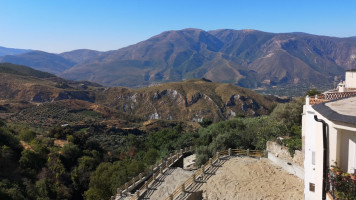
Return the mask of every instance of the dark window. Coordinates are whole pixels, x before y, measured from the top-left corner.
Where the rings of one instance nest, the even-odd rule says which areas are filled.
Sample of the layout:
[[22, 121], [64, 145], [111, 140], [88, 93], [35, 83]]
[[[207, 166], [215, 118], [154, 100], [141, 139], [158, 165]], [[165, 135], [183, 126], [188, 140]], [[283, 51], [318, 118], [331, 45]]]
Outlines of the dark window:
[[309, 183], [309, 190], [313, 192], [315, 192], [315, 184], [313, 183]]

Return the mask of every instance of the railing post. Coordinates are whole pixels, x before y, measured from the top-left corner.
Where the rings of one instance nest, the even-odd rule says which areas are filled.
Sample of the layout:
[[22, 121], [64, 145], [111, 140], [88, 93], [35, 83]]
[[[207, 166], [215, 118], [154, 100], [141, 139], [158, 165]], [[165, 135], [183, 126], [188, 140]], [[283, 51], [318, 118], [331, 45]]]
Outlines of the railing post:
[[149, 190], [148, 183], [148, 181], [145, 181], [145, 189], [148, 190]]
[[201, 165], [202, 170], [202, 174], [204, 178], [205, 173], [205, 169], [204, 165]]
[[250, 150], [248, 148], [246, 151], [246, 155], [249, 156], [250, 154]]
[[267, 158], [268, 158], [268, 151], [266, 150], [264, 150], [264, 157]]
[[125, 183], [125, 189], [127, 193], [128, 191], [128, 183]]
[[134, 188], [136, 186], [136, 182], [134, 178], [133, 180], [133, 184], [132, 184]]
[[159, 173], [162, 174], [163, 174], [163, 172], [162, 167], [163, 169], [162, 165], [159, 170]]
[[140, 173], [139, 176], [140, 181], [143, 177], [143, 173]]
[[173, 198], [173, 194], [171, 194], [170, 193], [169, 198], [171, 200], [175, 199]]
[[122, 196], [122, 190], [119, 188], [117, 188], [117, 194], [121, 196]]
[[212, 158], [209, 158], [209, 165], [212, 166]]
[[183, 149], [180, 149], [180, 154], [183, 155]]
[[179, 157], [179, 153], [176, 149], [176, 159], [180, 158]]
[[110, 200], [115, 200], [115, 197], [113, 196], [111, 196]]
[[231, 156], [232, 155], [231, 152], [232, 152], [230, 147], [228, 150], [228, 155]]
[[195, 173], [191, 176], [193, 176], [193, 182], [196, 182], [196, 177]]
[[157, 180], [156, 179], [155, 173], [153, 173], [152, 178], [153, 176], [153, 181]]
[[182, 185], [182, 192], [185, 193], [186, 192], [184, 182]]
[[219, 161], [220, 160], [219, 155], [220, 157], [220, 153], [218, 152], [216, 152], [217, 160]]
[[138, 200], [140, 196], [140, 191], [138, 190], [137, 189], [136, 196]]

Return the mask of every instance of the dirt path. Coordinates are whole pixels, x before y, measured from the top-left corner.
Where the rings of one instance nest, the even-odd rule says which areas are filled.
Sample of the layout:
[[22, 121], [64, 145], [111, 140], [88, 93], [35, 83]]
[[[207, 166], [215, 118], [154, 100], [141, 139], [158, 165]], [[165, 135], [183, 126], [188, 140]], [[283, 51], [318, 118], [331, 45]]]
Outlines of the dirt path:
[[203, 199], [210, 200], [230, 200], [240, 199], [244, 200], [265, 199], [281, 199], [296, 200], [303, 199], [303, 190], [304, 186], [302, 180], [294, 176], [289, 174], [279, 167], [270, 162], [268, 159], [264, 159], [260, 160], [247, 157], [236, 157], [230, 159], [219, 168], [215, 175], [212, 176], [201, 188], [203, 191]]
[[151, 190], [148, 193], [143, 199], [162, 200], [166, 199], [168, 196], [170, 194], [179, 186], [183, 184], [194, 172], [192, 171], [183, 170], [182, 168], [170, 168], [164, 175], [164, 180], [162, 177], [162, 180], [151, 186]]

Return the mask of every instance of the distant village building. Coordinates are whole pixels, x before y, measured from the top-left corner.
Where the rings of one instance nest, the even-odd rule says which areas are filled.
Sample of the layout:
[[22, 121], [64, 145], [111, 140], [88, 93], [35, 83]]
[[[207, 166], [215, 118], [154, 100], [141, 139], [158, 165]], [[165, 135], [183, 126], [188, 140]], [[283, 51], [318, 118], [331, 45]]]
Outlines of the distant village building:
[[[303, 108], [302, 127], [302, 135], [304, 155], [304, 170], [305, 174], [304, 185], [304, 195], [306, 200], [323, 199], [334, 199], [336, 191], [335, 178], [334, 173], [330, 171], [332, 165], [336, 165], [341, 168], [343, 172], [355, 173], [356, 165], [356, 70], [350, 70], [346, 72], [345, 82], [341, 82], [334, 90], [328, 91], [314, 97], [306, 97], [306, 103]], [[352, 192], [356, 194], [356, 181], [345, 179], [349, 184], [350, 187], [354, 187]]]

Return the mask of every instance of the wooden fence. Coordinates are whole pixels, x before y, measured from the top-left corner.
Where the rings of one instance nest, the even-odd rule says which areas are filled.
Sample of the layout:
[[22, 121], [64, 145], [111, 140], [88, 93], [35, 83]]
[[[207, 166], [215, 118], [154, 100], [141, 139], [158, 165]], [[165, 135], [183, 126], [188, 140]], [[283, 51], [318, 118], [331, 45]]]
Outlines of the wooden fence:
[[[197, 169], [193, 175], [189, 178], [181, 185], [174, 190], [165, 200], [173, 200], [178, 197], [182, 194], [186, 193], [186, 189], [192, 184], [200, 177], [205, 175], [206, 171], [213, 167], [214, 163], [218, 161], [221, 158], [229, 156], [239, 156], [262, 157], [266, 157], [266, 151], [256, 150], [252, 150], [246, 149], [248, 150], [238, 149], [230, 149], [218, 152], [203, 165], [198, 169]], [[149, 190], [149, 185], [154, 182], [159, 175], [163, 175], [164, 171], [166, 170], [182, 156], [184, 155], [182, 154], [191, 151], [191, 147], [183, 150], [178, 151], [173, 155], [171, 154], [157, 163], [153, 166], [151, 172], [152, 176], [147, 180], [145, 182], [136, 192], [129, 200], [138, 200], [143, 193]], [[127, 193], [137, 185], [140, 180], [144, 179], [141, 174], [126, 183], [118, 189], [118, 194], [120, 197], [123, 193]], [[148, 177], [151, 173], [144, 172]], [[114, 200], [115, 198], [113, 195], [110, 200]]]
[[[146, 182], [140, 187], [140, 188], [136, 190], [136, 193], [132, 196], [130, 200], [133, 199], [138, 199], [143, 192], [148, 189], [149, 185], [154, 182], [156, 178], [182, 157], [184, 153], [190, 152], [192, 151], [192, 147], [188, 147], [184, 149], [179, 150], [181, 151], [176, 150], [175, 153], [171, 153], [146, 170], [144, 172], [133, 178], [128, 182], [121, 186], [122, 187], [117, 188], [117, 195], [111, 197], [111, 200], [115, 200], [117, 198], [115, 197], [120, 197], [124, 194], [129, 195], [130, 191], [134, 189], [138, 185], [144, 181]], [[146, 178], [150, 177], [148, 180]]]
[[212, 168], [215, 162], [219, 161], [219, 159], [223, 157], [239, 155], [240, 156], [261, 157], [265, 157], [266, 153], [265, 151], [255, 150], [229, 149], [219, 152], [218, 152], [203, 165], [197, 170], [196, 170], [194, 174], [189, 178], [180, 186], [175, 189], [166, 199], [167, 200], [173, 200], [181, 195], [181, 194], [186, 193], [186, 188], [187, 188], [196, 181], [198, 177], [204, 176], [205, 172], [210, 168]]

